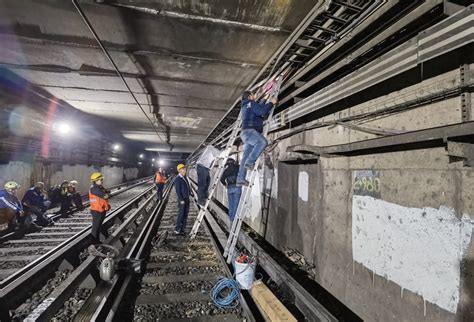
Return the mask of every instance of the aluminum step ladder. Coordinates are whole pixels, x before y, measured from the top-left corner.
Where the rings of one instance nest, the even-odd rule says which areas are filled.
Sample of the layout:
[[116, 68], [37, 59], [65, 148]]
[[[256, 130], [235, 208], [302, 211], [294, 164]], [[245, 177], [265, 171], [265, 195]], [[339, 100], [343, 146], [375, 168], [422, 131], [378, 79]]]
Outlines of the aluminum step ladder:
[[[230, 264], [234, 256], [234, 251], [237, 243], [243, 220], [251, 208], [250, 202], [252, 189], [258, 176], [258, 170], [264, 159], [261, 154], [254, 167], [251, 171], [249, 179], [249, 186], [242, 186], [242, 192], [236, 215], [233, 221], [227, 242], [225, 247], [223, 256], [227, 258], [227, 263]], [[278, 79], [272, 89], [269, 98], [277, 98], [279, 93], [284, 76], [284, 74], [280, 74]], [[263, 135], [266, 139], [269, 129], [269, 122], [272, 118], [275, 106], [271, 111], [264, 128]]]

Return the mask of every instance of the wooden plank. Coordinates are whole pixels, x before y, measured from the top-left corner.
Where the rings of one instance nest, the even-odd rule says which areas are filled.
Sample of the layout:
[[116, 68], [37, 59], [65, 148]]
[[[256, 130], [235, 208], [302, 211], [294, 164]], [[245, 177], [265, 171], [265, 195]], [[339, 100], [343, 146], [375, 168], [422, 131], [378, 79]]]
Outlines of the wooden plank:
[[219, 266], [219, 262], [215, 261], [189, 261], [185, 262], [181, 262], [161, 263], [148, 263], [146, 267], [147, 270], [157, 269], [161, 269], [179, 267], [191, 267], [212, 266]]
[[139, 295], [135, 303], [136, 305], [157, 304], [157, 305], [164, 304], [170, 304], [183, 302], [200, 301], [210, 301], [209, 293], [197, 292], [193, 292], [189, 293], [178, 293], [174, 294], [154, 295]]
[[197, 281], [201, 281], [218, 280], [221, 274], [188, 274], [184, 275], [178, 275], [156, 276], [143, 276], [142, 282], [147, 284], [170, 283], [178, 282]]
[[34, 247], [28, 246], [29, 247], [25, 247], [7, 248], [1, 248], [0, 250], [0, 254], [5, 254], [17, 252], [28, 252], [33, 251], [44, 250], [49, 251], [49, 250], [54, 248], [56, 246], [38, 246]]
[[59, 238], [61, 239], [55, 238], [44, 238], [40, 239], [31, 239], [13, 240], [9, 241], [5, 244], [19, 244], [38, 243], [57, 242], [59, 243], [65, 241], [65, 239]]
[[41, 256], [42, 255], [22, 255], [18, 256], [9, 256], [0, 260], [3, 262], [9, 262], [22, 261], [26, 261], [30, 262]]
[[253, 284], [250, 292], [252, 297], [256, 303], [260, 311], [264, 316], [267, 320], [274, 321], [298, 321], [268, 288], [262, 281], [258, 281]]
[[245, 320], [243, 318], [233, 314], [225, 314], [223, 315], [208, 316], [202, 317], [178, 318], [176, 318], [166, 319], [167, 322], [187, 322], [191, 321], [196, 322], [219, 322], [223, 321], [230, 322], [241, 322]]

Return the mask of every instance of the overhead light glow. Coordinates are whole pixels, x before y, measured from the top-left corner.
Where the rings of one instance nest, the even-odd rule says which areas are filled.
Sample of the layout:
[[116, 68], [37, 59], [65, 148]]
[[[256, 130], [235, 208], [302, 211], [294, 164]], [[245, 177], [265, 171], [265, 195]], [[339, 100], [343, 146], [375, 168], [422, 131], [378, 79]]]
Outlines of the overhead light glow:
[[114, 144], [112, 148], [113, 148], [114, 151], [118, 151], [121, 150], [121, 145], [117, 143], [115, 144]]
[[159, 166], [164, 166], [165, 165], [165, 161], [161, 159], [158, 161]]
[[143, 159], [144, 157], [143, 153], [142, 155], [141, 153], [139, 156], [140, 159]]
[[155, 160], [155, 158], [153, 158], [152, 161], [153, 163]]
[[66, 135], [64, 134], [69, 134], [71, 132], [71, 128], [69, 124], [65, 123], [61, 123], [57, 125], [57, 131], [61, 134]]

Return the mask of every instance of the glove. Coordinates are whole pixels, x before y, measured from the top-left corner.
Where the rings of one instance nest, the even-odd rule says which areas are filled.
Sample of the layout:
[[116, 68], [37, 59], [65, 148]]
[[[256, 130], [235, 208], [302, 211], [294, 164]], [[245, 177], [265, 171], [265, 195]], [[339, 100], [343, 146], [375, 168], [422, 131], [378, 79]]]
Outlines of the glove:
[[185, 203], [185, 201], [183, 200], [179, 202], [181, 203], [179, 204], [184, 205]]

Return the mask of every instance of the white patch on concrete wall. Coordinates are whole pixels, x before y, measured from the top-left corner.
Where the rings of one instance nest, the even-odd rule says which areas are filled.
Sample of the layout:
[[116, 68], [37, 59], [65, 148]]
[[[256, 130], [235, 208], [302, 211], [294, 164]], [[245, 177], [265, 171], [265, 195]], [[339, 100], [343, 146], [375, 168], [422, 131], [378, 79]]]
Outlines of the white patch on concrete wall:
[[352, 247], [354, 260], [372, 270], [377, 274], [395, 282], [402, 287], [422, 296], [426, 300], [452, 313], [456, 313], [459, 297], [460, 275], [460, 264], [463, 254], [470, 242], [472, 231], [472, 225], [469, 216], [465, 214], [460, 221], [456, 216], [453, 209], [442, 206], [438, 209], [430, 208], [411, 208], [402, 206], [371, 197], [354, 195], [352, 207]]
[[279, 169], [275, 168], [273, 170], [274, 177], [273, 178], [271, 190], [271, 198], [276, 199], [277, 199], [278, 195], [278, 170]]
[[298, 186], [298, 194], [299, 198], [306, 202], [308, 201], [308, 197], [309, 179], [308, 172], [302, 171], [300, 173], [299, 171]]

